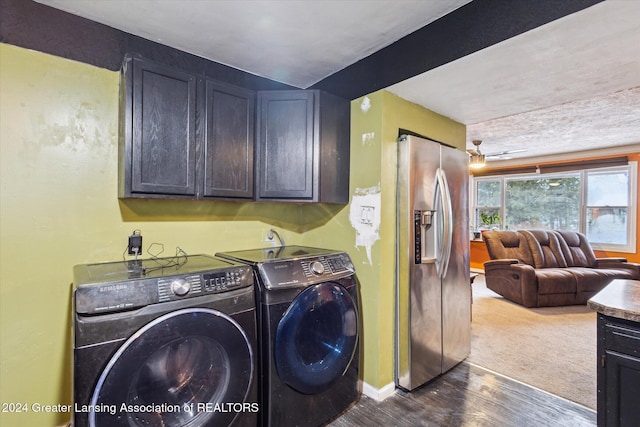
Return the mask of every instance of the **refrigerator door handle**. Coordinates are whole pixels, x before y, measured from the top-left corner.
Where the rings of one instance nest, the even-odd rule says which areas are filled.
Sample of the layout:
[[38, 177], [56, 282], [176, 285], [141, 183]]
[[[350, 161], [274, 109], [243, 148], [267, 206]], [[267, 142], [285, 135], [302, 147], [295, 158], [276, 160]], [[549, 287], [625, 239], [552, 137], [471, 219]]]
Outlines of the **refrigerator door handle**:
[[435, 232], [439, 234], [437, 239], [439, 252], [438, 259], [436, 263], [436, 268], [439, 278], [444, 278], [447, 273], [451, 252], [453, 231], [451, 197], [447, 180], [446, 175], [442, 169], [438, 168], [436, 172], [436, 186], [435, 197], [441, 199], [435, 202], [440, 204], [442, 226]]
[[437, 276], [441, 279], [442, 277], [442, 271], [444, 258], [444, 254], [443, 250], [445, 245], [443, 241], [444, 237], [444, 226], [443, 222], [445, 217], [444, 212], [444, 199], [442, 186], [443, 182], [441, 176], [441, 169], [437, 168], [435, 176], [435, 188], [433, 205], [436, 211], [436, 223], [434, 226], [435, 263]]

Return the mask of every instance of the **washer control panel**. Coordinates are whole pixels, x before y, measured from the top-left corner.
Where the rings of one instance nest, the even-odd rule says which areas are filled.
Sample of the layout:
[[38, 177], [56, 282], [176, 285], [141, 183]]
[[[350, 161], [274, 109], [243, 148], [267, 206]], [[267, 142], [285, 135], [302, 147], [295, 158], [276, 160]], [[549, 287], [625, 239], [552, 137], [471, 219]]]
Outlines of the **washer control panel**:
[[243, 269], [236, 269], [223, 272], [207, 274], [204, 275], [204, 287], [207, 292], [223, 292], [243, 286], [243, 281], [245, 281], [250, 273], [248, 273]]
[[347, 253], [336, 253], [336, 254], [317, 256], [306, 258], [274, 261], [257, 264], [264, 286], [268, 289], [287, 288], [303, 286], [314, 284], [344, 277], [354, 274], [355, 270]]
[[142, 306], [210, 294], [221, 293], [253, 285], [254, 281], [251, 266], [238, 265], [233, 267], [189, 274], [160, 276], [162, 277], [138, 278], [124, 281], [107, 283], [97, 283], [78, 286], [75, 292], [75, 298], [76, 312], [84, 314], [93, 314], [113, 312], [133, 309]]
[[248, 286], [247, 283], [252, 284], [250, 269], [243, 267], [238, 267], [232, 269], [220, 271], [202, 273], [198, 274], [175, 278], [170, 277], [158, 279], [157, 285], [158, 287], [159, 302], [163, 302], [173, 300], [180, 299], [187, 296], [196, 296], [204, 294], [227, 292], [237, 288]]
[[184, 297], [190, 293], [193, 295], [202, 293], [202, 276], [199, 274], [190, 276], [176, 277], [178, 278], [173, 277], [161, 278], [157, 280], [157, 287], [159, 299], [159, 302], [169, 301], [173, 299], [179, 299], [180, 297]]

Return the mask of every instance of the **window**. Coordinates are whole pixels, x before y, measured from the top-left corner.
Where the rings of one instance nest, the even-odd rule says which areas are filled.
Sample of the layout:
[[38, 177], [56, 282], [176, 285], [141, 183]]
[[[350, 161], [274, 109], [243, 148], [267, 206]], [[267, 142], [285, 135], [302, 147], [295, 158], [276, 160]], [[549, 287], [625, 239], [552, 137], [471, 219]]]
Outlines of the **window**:
[[589, 240], [608, 244], [621, 245], [627, 245], [629, 239], [627, 235], [627, 220], [629, 208], [629, 171], [621, 171], [587, 172], [586, 223], [586, 234]]
[[501, 180], [497, 179], [488, 179], [477, 182], [477, 203], [478, 207], [475, 211], [475, 224], [483, 224], [482, 218], [484, 215], [492, 217], [496, 215], [500, 215], [500, 211], [502, 202], [502, 189]]
[[[595, 249], [622, 252], [635, 252], [637, 187], [637, 162], [631, 162], [627, 165], [600, 169], [590, 169], [559, 173], [541, 174], [536, 173], [472, 178], [471, 202], [473, 227], [477, 229], [493, 228], [498, 225], [505, 229], [529, 229], [568, 230], [577, 231], [585, 234]], [[500, 224], [488, 224], [482, 219], [497, 214], [500, 219]]]

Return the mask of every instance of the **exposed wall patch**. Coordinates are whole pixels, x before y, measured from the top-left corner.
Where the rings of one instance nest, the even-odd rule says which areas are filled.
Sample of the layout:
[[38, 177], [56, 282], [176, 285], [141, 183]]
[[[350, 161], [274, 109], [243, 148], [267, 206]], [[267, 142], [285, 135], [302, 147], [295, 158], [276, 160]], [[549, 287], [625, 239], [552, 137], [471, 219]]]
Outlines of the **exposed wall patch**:
[[361, 110], [365, 113], [371, 108], [371, 101], [369, 97], [367, 96], [365, 96], [362, 101], [360, 106]]
[[356, 235], [355, 248], [364, 247], [366, 251], [369, 264], [372, 265], [372, 259], [371, 250], [376, 241], [380, 240], [380, 212], [381, 204], [380, 183], [377, 186], [364, 188], [356, 188], [350, 206], [350, 212], [349, 216], [351, 225], [356, 230]]

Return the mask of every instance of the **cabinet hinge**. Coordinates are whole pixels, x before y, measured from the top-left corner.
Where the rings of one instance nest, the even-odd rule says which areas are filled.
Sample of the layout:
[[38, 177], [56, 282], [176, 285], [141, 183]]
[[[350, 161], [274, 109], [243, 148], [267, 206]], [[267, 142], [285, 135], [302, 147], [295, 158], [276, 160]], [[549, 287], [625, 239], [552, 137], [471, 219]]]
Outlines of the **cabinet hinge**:
[[602, 355], [601, 358], [601, 367], [603, 367], [604, 369], [605, 365], [605, 359], [606, 361], [605, 355]]

